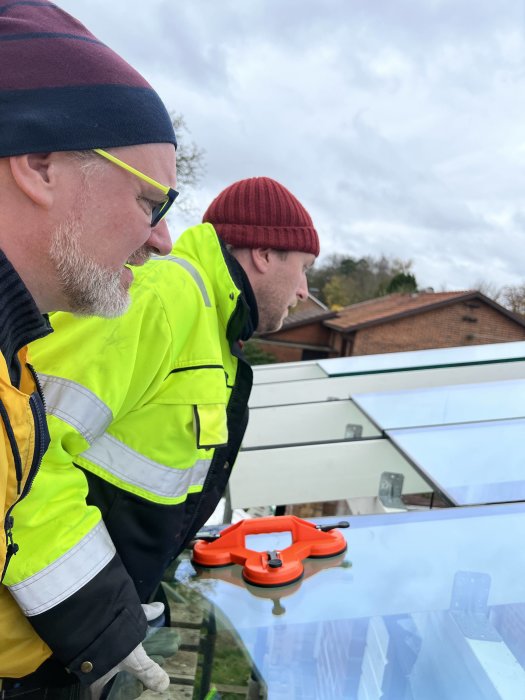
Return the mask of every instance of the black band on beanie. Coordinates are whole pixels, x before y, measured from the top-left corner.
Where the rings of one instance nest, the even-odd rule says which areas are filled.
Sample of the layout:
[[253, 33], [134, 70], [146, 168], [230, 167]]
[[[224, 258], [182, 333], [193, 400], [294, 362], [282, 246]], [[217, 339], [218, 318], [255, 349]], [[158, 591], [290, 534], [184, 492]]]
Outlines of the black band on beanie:
[[166, 118], [166, 110], [158, 95], [151, 88], [98, 85], [90, 86], [13, 91], [0, 91], [0, 157], [35, 152], [70, 151], [135, 145], [141, 143], [176, 143], [171, 119]]

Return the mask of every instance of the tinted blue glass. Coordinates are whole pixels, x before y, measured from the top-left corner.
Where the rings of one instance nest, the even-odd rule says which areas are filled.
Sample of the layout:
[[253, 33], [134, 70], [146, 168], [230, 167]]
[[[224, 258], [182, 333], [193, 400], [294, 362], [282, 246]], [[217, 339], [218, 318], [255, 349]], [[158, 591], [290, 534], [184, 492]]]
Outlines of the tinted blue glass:
[[351, 519], [351, 529], [344, 531], [349, 551], [333, 560], [307, 560], [303, 580], [291, 586], [273, 589], [257, 589], [243, 582], [239, 566], [195, 571], [189, 561], [182, 561], [176, 572], [176, 582], [169, 585], [173, 597], [189, 588], [213, 604], [218, 628], [231, 629], [241, 656], [250, 660], [270, 699], [355, 700], [378, 698], [385, 700], [517, 700], [525, 695], [525, 588], [523, 584], [525, 549], [522, 542], [525, 529], [525, 504], [454, 509], [386, 516], [362, 516]]
[[408, 352], [404, 352], [330, 359], [318, 361], [318, 365], [330, 376], [334, 376], [415, 369], [457, 365], [525, 359], [525, 342], [519, 342], [503, 343], [451, 348], [433, 349]]
[[456, 504], [465, 505], [525, 500], [525, 453], [523, 445], [525, 432], [525, 419], [511, 420], [425, 428], [404, 429], [387, 431], [388, 435], [413, 463], [444, 493]]
[[386, 429], [481, 421], [499, 419], [525, 417], [525, 380], [509, 380], [497, 382], [436, 387], [402, 391], [353, 395], [353, 400], [380, 428]]

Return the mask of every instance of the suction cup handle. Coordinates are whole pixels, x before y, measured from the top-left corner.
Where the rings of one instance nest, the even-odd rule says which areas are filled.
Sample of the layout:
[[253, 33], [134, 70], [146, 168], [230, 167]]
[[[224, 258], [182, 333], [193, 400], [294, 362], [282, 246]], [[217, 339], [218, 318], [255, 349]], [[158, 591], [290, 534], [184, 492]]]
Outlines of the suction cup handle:
[[271, 568], [278, 568], [282, 567], [282, 561], [277, 551], [269, 551], [267, 552], [268, 558], [268, 566]]
[[220, 538], [220, 533], [216, 533], [210, 532], [212, 533], [197, 533], [196, 537], [191, 541], [191, 545], [200, 540], [207, 542], [213, 542]]
[[339, 523], [323, 526], [316, 526], [318, 530], [325, 532], [338, 528], [346, 528], [350, 527], [350, 524], [346, 521], [340, 521]]

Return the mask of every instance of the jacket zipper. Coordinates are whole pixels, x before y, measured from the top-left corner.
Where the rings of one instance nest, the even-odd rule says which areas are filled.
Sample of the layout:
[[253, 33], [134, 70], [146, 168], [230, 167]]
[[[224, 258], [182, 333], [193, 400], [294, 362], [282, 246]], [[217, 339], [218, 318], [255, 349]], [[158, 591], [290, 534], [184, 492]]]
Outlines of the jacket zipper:
[[[19, 501], [26, 496], [30, 490], [39, 468], [43, 457], [49, 444], [49, 435], [46, 423], [41, 413], [38, 409], [37, 400], [34, 392], [29, 398], [35, 429], [35, 448], [31, 466], [21, 495]], [[35, 383], [38, 395], [42, 404], [44, 411], [44, 416], [47, 412], [45, 399], [39, 378], [31, 364], [27, 363], [27, 366], [31, 373]]]
[[[31, 466], [25, 483], [21, 493], [22, 469], [21, 460], [17, 444], [4, 406], [0, 403], [4, 424], [7, 418], [6, 430], [14, 439], [10, 443], [14, 458], [17, 481], [17, 493], [19, 497], [7, 510], [4, 522], [4, 527], [7, 545], [6, 552], [6, 558], [0, 581], [4, 578], [11, 557], [17, 553], [19, 547], [13, 540], [12, 530], [14, 523], [14, 519], [11, 513], [13, 509], [19, 501], [26, 497], [31, 488], [47, 447], [45, 436], [48, 434], [41, 413], [38, 409], [37, 402], [33, 392], [29, 398], [29, 403], [35, 428], [34, 451]], [[32, 366], [26, 363], [33, 377], [37, 391], [45, 412], [46, 408], [44, 396], [38, 376]]]
[[47, 409], [44, 392], [43, 391], [39, 377], [33, 366], [29, 363], [25, 363], [30, 372], [34, 381], [40, 398], [44, 407], [44, 411], [47, 415]]
[[13, 429], [10, 422], [8, 413], [3, 403], [0, 400], [0, 414], [3, 421], [13, 457], [17, 484], [17, 494], [20, 494], [20, 490], [23, 473], [21, 459]]
[[[21, 482], [23, 474], [20, 454], [18, 448], [14, 434], [7, 411], [3, 403], [0, 400], [0, 414], [5, 427], [14, 462], [17, 485], [17, 494], [20, 493]], [[13, 504], [6, 513], [4, 521], [4, 530], [6, 542], [6, 558], [0, 579], [0, 583], [3, 580], [7, 566], [12, 555], [18, 547], [13, 543], [12, 534], [13, 519], [11, 515], [11, 511], [15, 504]]]

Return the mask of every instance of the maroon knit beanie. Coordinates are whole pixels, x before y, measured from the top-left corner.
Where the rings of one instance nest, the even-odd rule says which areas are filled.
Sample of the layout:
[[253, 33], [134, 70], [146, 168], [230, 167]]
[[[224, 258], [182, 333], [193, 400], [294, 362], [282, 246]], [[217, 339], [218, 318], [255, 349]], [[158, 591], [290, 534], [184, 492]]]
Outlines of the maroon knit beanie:
[[203, 216], [203, 222], [211, 222], [221, 240], [237, 248], [269, 248], [310, 253], [318, 256], [320, 249], [319, 239], [309, 214], [293, 194], [275, 180], [265, 177], [255, 177], [236, 182], [225, 189], [214, 199]]
[[171, 117], [159, 96], [140, 74], [87, 30], [80, 22], [47, 0], [0, 0], [0, 158], [20, 154], [83, 150], [153, 143], [176, 143]]

